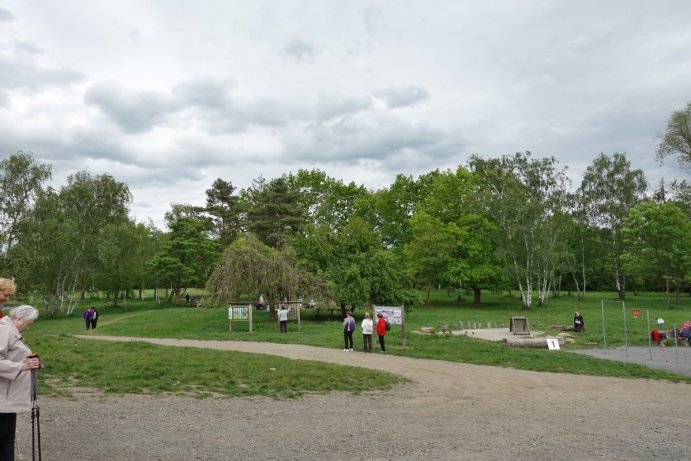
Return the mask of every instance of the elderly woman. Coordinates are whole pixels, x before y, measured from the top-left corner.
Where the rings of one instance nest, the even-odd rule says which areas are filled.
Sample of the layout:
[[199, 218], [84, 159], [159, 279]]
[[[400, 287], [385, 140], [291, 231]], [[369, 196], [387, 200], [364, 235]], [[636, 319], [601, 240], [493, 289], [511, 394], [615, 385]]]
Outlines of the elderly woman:
[[24, 341], [21, 333], [29, 327], [38, 316], [38, 312], [34, 307], [27, 305], [21, 305], [12, 309], [7, 316], [0, 319], [0, 460], [7, 461], [14, 461], [14, 450], [17, 412], [31, 411], [31, 370], [40, 368], [40, 360], [31, 351]]
[[[11, 279], [0, 278], [0, 309], [3, 305], [11, 296], [15, 294], [16, 290], [14, 279], [10, 278]], [[1, 309], [0, 311], [0, 319], [3, 315]]]

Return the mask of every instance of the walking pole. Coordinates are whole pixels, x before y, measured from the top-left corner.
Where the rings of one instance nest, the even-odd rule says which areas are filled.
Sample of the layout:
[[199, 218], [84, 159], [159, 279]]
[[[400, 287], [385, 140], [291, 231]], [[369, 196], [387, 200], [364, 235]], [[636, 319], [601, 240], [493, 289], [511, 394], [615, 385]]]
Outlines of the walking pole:
[[40, 409], [38, 403], [38, 369], [31, 369], [31, 397], [32, 407], [31, 412], [32, 434], [32, 460], [36, 461], [36, 444], [38, 447], [38, 461], [42, 461], [41, 448], [40, 423]]

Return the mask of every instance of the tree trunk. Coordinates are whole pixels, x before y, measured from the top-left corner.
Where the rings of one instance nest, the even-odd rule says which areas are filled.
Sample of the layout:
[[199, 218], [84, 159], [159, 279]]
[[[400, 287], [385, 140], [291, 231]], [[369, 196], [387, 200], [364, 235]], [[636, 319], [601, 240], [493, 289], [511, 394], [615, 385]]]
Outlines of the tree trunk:
[[481, 301], [481, 288], [475, 288], [473, 289], [474, 295], [474, 303], [475, 305], [479, 305], [481, 304], [480, 299]]

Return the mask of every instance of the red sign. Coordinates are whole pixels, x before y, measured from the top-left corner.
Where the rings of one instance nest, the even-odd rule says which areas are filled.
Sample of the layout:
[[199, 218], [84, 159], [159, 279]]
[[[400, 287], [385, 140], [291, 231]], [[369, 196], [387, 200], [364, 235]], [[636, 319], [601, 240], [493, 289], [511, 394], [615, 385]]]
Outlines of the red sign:
[[639, 318], [640, 316], [640, 310], [636, 309], [634, 309], [633, 308], [632, 313], [633, 318]]

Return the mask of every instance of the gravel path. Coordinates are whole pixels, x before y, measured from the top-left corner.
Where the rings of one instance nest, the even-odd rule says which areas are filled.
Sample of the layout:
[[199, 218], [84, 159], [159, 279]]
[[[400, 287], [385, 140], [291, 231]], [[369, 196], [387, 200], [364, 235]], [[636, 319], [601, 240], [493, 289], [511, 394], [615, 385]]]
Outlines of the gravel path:
[[[76, 391], [74, 399], [46, 397], [41, 400], [41, 420], [43, 460], [170, 460], [380, 460], [628, 460], [691, 460], [688, 443], [691, 426], [685, 409], [691, 390], [689, 384], [544, 373], [374, 354], [352, 353], [308, 346], [246, 342], [102, 337], [86, 336], [90, 339], [121, 341], [137, 340], [172, 346], [197, 347], [254, 352], [391, 371], [410, 379], [390, 392], [374, 392], [358, 396], [339, 394], [313, 395], [293, 400], [274, 400], [266, 398], [196, 399], [177, 396], [106, 396], [86, 390]], [[20, 416], [20, 445], [24, 459], [31, 459], [29, 414]]]

